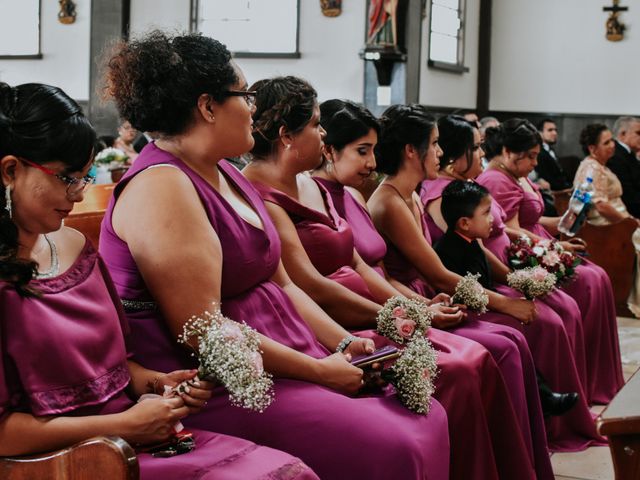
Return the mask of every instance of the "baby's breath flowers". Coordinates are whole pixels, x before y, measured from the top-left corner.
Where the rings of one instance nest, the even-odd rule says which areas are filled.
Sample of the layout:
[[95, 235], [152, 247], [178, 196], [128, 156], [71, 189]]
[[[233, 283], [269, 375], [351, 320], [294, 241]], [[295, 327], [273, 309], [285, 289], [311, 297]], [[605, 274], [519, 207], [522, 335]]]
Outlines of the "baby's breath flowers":
[[425, 303], [418, 300], [408, 299], [404, 297], [394, 296], [386, 301], [384, 307], [377, 313], [377, 332], [382, 335], [398, 343], [404, 343], [415, 336], [423, 336], [430, 327], [433, 318], [435, 314], [428, 309]]
[[557, 278], [554, 274], [549, 272], [541, 266], [529, 267], [511, 272], [507, 276], [507, 282], [509, 286], [523, 293], [527, 299], [531, 300], [545, 295], [553, 289], [556, 283]]
[[273, 384], [271, 375], [264, 371], [260, 349], [260, 340], [257, 332], [245, 324], [236, 322], [225, 317], [216, 304], [213, 314], [206, 310], [202, 315], [191, 317], [183, 327], [183, 333], [179, 338], [179, 343], [186, 343], [193, 338], [197, 339], [197, 356], [200, 364], [198, 370], [199, 378], [210, 378], [221, 383], [229, 392], [231, 404], [262, 413], [275, 398], [272, 390]]
[[468, 272], [458, 283], [455, 288], [455, 293], [452, 299], [452, 303], [457, 303], [466, 305], [468, 309], [473, 310], [481, 314], [486, 313], [489, 300], [488, 296], [482, 286], [478, 281], [480, 274], [472, 274]]
[[399, 399], [409, 410], [421, 414], [427, 414], [430, 409], [432, 396], [435, 391], [434, 380], [438, 372], [437, 365], [437, 354], [429, 340], [422, 336], [415, 336], [402, 351], [401, 355], [392, 367], [382, 372], [382, 378], [394, 385]]

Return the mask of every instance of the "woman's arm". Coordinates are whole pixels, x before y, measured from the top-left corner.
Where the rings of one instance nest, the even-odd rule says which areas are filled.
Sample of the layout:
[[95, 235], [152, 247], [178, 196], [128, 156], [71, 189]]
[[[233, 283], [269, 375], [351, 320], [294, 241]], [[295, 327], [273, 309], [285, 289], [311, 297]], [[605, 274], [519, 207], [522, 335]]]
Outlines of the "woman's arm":
[[606, 201], [601, 201], [594, 204], [597, 211], [607, 220], [611, 223], [617, 223], [629, 217], [626, 215], [615, 208], [610, 202]]
[[505, 284], [507, 283], [506, 278], [507, 274], [511, 271], [509, 267], [502, 262], [495, 254], [485, 247], [481, 241], [480, 243], [490, 266], [493, 280], [498, 283]]
[[355, 328], [370, 327], [374, 325], [376, 315], [381, 306], [353, 292], [337, 282], [325, 277], [316, 270], [301, 243], [294, 225], [284, 209], [270, 202], [266, 202], [267, 209], [278, 231], [282, 244], [282, 261], [287, 273], [296, 285], [300, 287], [306, 293], [335, 320], [346, 328]]
[[366, 284], [373, 297], [380, 304], [384, 304], [390, 297], [401, 295], [401, 293], [382, 277], [371, 267], [365, 263], [354, 248], [354, 257], [353, 269], [359, 274]]
[[553, 236], [560, 234], [558, 228], [560, 217], [551, 217], [541, 216], [538, 222]]

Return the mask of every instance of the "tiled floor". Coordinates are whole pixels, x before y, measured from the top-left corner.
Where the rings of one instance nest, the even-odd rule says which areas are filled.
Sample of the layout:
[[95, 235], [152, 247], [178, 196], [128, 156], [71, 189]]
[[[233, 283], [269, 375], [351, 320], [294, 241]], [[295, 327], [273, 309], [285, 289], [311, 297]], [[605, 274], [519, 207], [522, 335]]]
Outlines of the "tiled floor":
[[[614, 476], [609, 447], [592, 447], [582, 452], [574, 453], [562, 453], [554, 454], [551, 458], [556, 480], [612, 480]], [[620, 317], [618, 321], [623, 367], [623, 373], [626, 380], [640, 368], [640, 320], [624, 318]], [[591, 408], [594, 413], [599, 414], [604, 407], [599, 406]]]

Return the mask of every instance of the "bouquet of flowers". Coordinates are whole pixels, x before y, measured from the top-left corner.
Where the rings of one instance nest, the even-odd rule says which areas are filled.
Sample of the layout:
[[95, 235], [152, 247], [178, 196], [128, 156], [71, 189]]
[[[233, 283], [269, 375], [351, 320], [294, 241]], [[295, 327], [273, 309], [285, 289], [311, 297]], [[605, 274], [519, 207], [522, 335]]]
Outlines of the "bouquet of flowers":
[[432, 320], [435, 314], [427, 309], [426, 304], [418, 300], [408, 299], [404, 297], [394, 296], [386, 301], [384, 307], [377, 313], [377, 332], [382, 335], [398, 343], [404, 343], [416, 336], [423, 337], [427, 330], [430, 328]]
[[507, 249], [507, 254], [509, 263], [512, 268], [517, 269], [540, 266], [549, 272], [554, 274], [559, 282], [573, 277], [576, 273], [576, 268], [581, 262], [580, 258], [565, 250], [560, 243], [554, 240], [544, 240], [534, 241], [527, 236], [523, 235], [513, 242]]
[[437, 365], [437, 354], [430, 342], [423, 336], [415, 336], [408, 344], [392, 367], [383, 371], [381, 375], [383, 379], [394, 385], [400, 401], [411, 411], [422, 414], [427, 414], [430, 409], [432, 396], [435, 390], [434, 380], [438, 372]]
[[[227, 388], [233, 405], [260, 412], [264, 411], [271, 403], [274, 397], [272, 389], [273, 383], [271, 375], [264, 371], [263, 366], [258, 333], [244, 323], [241, 324], [226, 318], [217, 307], [212, 314], [206, 310], [203, 315], [191, 317], [183, 327], [183, 332], [178, 341], [186, 344], [192, 337], [197, 339], [197, 353], [193, 354], [198, 357], [199, 363], [198, 374], [200, 378], [210, 378], [219, 382]], [[178, 385], [177, 390], [183, 385]]]
[[527, 299], [532, 300], [545, 295], [553, 289], [557, 280], [556, 276], [540, 266], [535, 267], [527, 267], [523, 269], [515, 270], [507, 275], [507, 282], [509, 286], [523, 293]]
[[472, 274], [468, 272], [458, 283], [455, 288], [455, 292], [452, 298], [452, 303], [457, 303], [466, 305], [470, 310], [474, 310], [480, 314], [486, 313], [489, 300], [488, 296], [481, 284], [477, 281], [481, 274]]
[[129, 158], [122, 150], [113, 147], [109, 147], [100, 151], [95, 157], [94, 162], [98, 165], [103, 165], [109, 167], [118, 167], [124, 165]]

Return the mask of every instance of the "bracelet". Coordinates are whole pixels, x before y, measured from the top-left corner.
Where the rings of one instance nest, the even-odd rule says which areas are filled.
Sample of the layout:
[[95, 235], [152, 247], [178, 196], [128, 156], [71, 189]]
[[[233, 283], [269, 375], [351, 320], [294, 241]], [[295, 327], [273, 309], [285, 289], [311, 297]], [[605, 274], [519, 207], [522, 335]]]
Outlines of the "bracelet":
[[342, 339], [336, 348], [335, 352], [342, 352], [354, 341], [358, 340], [358, 337], [352, 335], [348, 335]]
[[158, 383], [160, 379], [160, 375], [158, 375], [151, 381], [147, 382], [147, 385], [148, 393], [157, 394], [157, 389]]

